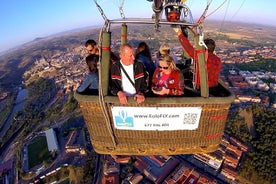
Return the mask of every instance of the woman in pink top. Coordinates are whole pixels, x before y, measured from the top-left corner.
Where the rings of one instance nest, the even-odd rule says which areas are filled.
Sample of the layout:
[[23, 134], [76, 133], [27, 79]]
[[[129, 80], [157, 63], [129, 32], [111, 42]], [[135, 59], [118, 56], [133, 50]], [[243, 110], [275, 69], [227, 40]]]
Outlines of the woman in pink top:
[[170, 55], [165, 55], [159, 59], [159, 64], [153, 75], [152, 85], [152, 89], [151, 87], [153, 93], [161, 96], [166, 95], [171, 95], [176, 96], [183, 95], [184, 93], [184, 78], [182, 73], [176, 66], [173, 59]]

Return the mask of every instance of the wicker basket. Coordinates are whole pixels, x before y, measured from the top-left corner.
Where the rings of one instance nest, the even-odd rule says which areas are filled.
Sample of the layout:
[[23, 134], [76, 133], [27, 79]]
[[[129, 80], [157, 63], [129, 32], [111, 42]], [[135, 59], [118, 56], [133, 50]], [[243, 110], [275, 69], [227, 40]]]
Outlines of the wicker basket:
[[[117, 97], [111, 96], [106, 96], [103, 103], [98, 96], [92, 96], [82, 95], [75, 93], [75, 97], [79, 103], [87, 126], [90, 134], [92, 144], [96, 152], [100, 154], [134, 155], [165, 155], [188, 154], [213, 152], [217, 149], [222, 137], [228, 113], [229, 107], [235, 96], [228, 90], [227, 96], [219, 97], [211, 97], [207, 98], [199, 97], [169, 97], [165, 98], [151, 97], [146, 98], [146, 102], [138, 106], [135, 101], [129, 98], [129, 103], [126, 107], [137, 107], [143, 111], [143, 108], [152, 107], [160, 108], [161, 107], [171, 108], [171, 111], [179, 107], [201, 107], [201, 114], [198, 126], [195, 130], [176, 130], [160, 131], [154, 130], [150, 131], [146, 130], [131, 130], [117, 129], [112, 118], [112, 107], [122, 106], [119, 102]], [[226, 87], [224, 90], [227, 91]]]
[[[221, 81], [217, 90], [220, 94], [210, 97], [208, 87], [206, 70], [205, 55], [202, 51], [198, 53], [198, 65], [200, 73], [200, 85], [201, 87], [200, 94], [190, 96], [185, 92], [185, 96], [181, 97], [168, 97], [164, 98], [156, 97], [146, 97], [146, 101], [139, 105], [132, 99], [128, 99], [129, 104], [124, 106], [120, 104], [117, 96], [112, 96], [108, 95], [109, 74], [110, 57], [111, 31], [100, 32], [100, 45], [101, 51], [99, 76], [100, 76], [100, 96], [92, 96], [82, 95], [75, 93], [75, 97], [79, 103], [87, 126], [90, 134], [91, 141], [95, 151], [100, 154], [129, 155], [169, 155], [184, 154], [205, 153], [215, 151], [218, 147], [222, 137], [230, 105], [234, 99], [234, 95]], [[114, 121], [114, 114], [112, 110], [115, 106], [122, 108], [131, 107], [139, 112], [143, 112], [149, 109], [165, 108], [169, 112], [173, 112], [174, 110], [185, 109], [187, 110], [195, 108], [200, 109], [200, 115], [196, 122], [196, 127], [186, 130], [184, 125], [180, 129], [177, 127], [169, 130], [151, 129], [142, 128], [134, 129], [128, 128], [124, 129], [120, 129]], [[127, 28], [126, 24], [122, 24], [121, 43], [126, 43]], [[197, 50], [203, 50], [202, 46], [199, 46], [198, 35], [195, 35], [195, 40]], [[150, 120], [151, 124], [158, 124], [157, 120]], [[173, 120], [169, 124], [173, 128]], [[181, 116], [183, 111], [178, 111]], [[184, 118], [183, 124], [187, 123]], [[178, 124], [180, 121], [176, 121]]]

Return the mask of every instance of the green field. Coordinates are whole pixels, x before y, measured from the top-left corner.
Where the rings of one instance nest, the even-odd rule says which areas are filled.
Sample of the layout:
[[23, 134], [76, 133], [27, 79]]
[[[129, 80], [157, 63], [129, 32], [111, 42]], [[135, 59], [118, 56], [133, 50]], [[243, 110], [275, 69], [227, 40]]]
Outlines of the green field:
[[28, 157], [29, 169], [34, 167], [35, 166], [40, 164], [44, 162], [43, 161], [48, 159], [51, 155], [49, 151], [48, 150], [46, 137], [44, 136], [41, 136], [34, 138], [34, 140], [29, 144], [28, 149]]

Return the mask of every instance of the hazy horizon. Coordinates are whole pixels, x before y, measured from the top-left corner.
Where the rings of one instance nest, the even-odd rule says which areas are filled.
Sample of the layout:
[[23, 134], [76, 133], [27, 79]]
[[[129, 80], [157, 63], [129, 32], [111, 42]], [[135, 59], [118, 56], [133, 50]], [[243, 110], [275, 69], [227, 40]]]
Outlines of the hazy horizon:
[[[56, 1], [50, 0], [46, 3], [42, 1], [25, 1], [16, 0], [12, 1], [3, 1], [0, 8], [0, 13], [1, 17], [0, 22], [2, 29], [0, 29], [0, 35], [2, 35], [0, 42], [0, 53], [21, 45], [37, 38], [46, 37], [57, 33], [85, 27], [104, 24], [104, 20], [102, 16], [94, 2], [90, 0], [85, 0], [81, 2], [77, 1]], [[274, 19], [274, 7], [276, 7], [276, 1], [268, 0], [265, 3], [261, 1], [254, 1], [254, 3], [245, 0], [241, 1], [237, 0], [220, 0], [214, 1], [204, 0], [186, 0], [185, 3], [191, 10], [194, 20], [198, 19], [204, 11], [208, 2], [212, 2], [210, 5], [206, 15], [206, 20], [236, 21], [266, 25], [271, 25], [276, 26]], [[100, 5], [104, 13], [108, 19], [114, 19], [121, 18], [120, 6], [123, 4], [123, 11], [126, 18], [136, 17], [145, 18], [149, 18], [153, 15], [152, 3], [147, 0], [136, 1], [130, 0], [125, 1], [109, 0], [97, 0], [96, 2]], [[263, 10], [260, 14], [255, 14], [261, 10]]]
[[[94, 25], [81, 27], [79, 28], [75, 28], [68, 30], [58, 32], [48, 35], [42, 37], [38, 37], [34, 38], [33, 39], [20, 44], [2, 51], [0, 51], [0, 56], [1, 56], [9, 52], [17, 49], [21, 46], [23, 46], [31, 43], [36, 41], [45, 39], [61, 35], [68, 33], [72, 33], [76, 32], [85, 31], [87, 30], [100, 28], [103, 26], [100, 24], [98, 25]], [[206, 20], [206, 23], [218, 22], [221, 24], [217, 27], [222, 26], [223, 29], [223, 24], [232, 23], [242, 24], [244, 25], [261, 26], [274, 28], [275, 27], [276, 29], [276, 26], [260, 24], [256, 23], [249, 23], [238, 21], [222, 21], [217, 19], [213, 19], [211, 20]], [[209, 27], [203, 27], [203, 32], [204, 30], [205, 29]]]

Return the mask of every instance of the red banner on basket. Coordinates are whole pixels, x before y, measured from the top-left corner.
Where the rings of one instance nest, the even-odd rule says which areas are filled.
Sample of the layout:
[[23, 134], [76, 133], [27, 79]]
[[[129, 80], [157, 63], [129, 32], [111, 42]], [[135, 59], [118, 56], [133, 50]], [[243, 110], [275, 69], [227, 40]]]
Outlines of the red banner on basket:
[[110, 47], [106, 46], [102, 46], [102, 50], [110, 50]]
[[214, 138], [218, 138], [222, 137], [223, 134], [221, 133], [217, 133], [219, 134], [206, 135], [205, 138], [209, 139]]

